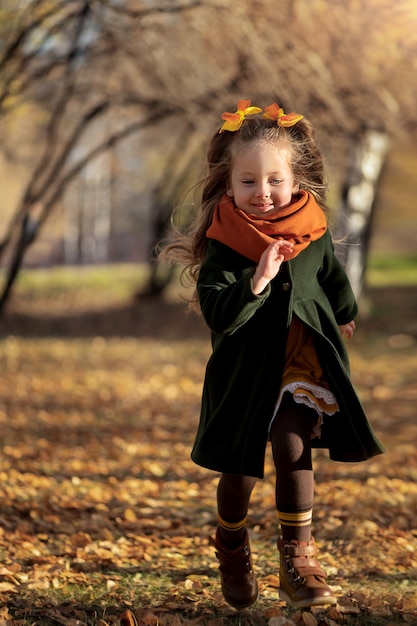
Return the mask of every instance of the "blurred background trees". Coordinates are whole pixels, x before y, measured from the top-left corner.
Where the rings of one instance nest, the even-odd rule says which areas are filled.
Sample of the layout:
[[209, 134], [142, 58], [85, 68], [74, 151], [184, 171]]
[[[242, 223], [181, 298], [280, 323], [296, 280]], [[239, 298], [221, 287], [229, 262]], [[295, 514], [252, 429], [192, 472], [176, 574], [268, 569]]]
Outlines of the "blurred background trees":
[[[347, 242], [369, 241], [375, 195], [390, 141], [416, 136], [417, 8], [412, 0], [346, 0], [342, 2], [322, 0], [244, 0], [234, 3], [224, 0], [3, 0], [0, 11], [0, 125], [2, 140], [0, 159], [1, 204], [0, 209], [0, 262], [4, 270], [0, 294], [0, 307], [5, 303], [21, 266], [60, 263], [151, 262], [154, 243], [162, 238], [171, 213], [186, 189], [198, 178], [207, 140], [219, 126], [221, 111], [234, 110], [238, 99], [248, 98], [263, 107], [276, 99], [287, 111], [296, 109], [310, 118], [316, 127], [329, 165], [330, 199], [341, 234], [347, 234]], [[366, 244], [359, 253], [355, 246], [344, 246], [344, 260], [359, 291], [366, 261]], [[160, 293], [166, 281], [152, 271], [148, 293]]]

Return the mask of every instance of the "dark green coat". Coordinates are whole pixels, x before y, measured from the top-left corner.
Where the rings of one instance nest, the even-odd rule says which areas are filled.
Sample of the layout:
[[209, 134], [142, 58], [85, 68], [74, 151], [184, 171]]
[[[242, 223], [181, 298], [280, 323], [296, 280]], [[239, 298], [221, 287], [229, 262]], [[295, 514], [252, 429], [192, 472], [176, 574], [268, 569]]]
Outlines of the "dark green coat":
[[250, 280], [256, 268], [256, 264], [216, 240], [209, 240], [207, 254], [200, 271], [197, 289], [203, 316], [211, 331], [213, 352], [207, 365], [199, 426], [191, 458], [198, 464], [216, 471], [263, 477], [265, 450], [268, 438], [268, 429], [281, 384], [286, 343], [292, 316], [297, 315], [311, 331], [321, 365], [341, 410], [331, 417], [325, 417], [321, 438], [312, 440], [314, 446], [329, 448], [330, 458], [341, 461], [361, 461], [383, 452], [383, 448], [374, 435], [350, 380], [348, 356], [338, 325], [350, 322], [356, 315], [357, 305], [345, 272], [335, 256], [330, 235], [326, 234], [313, 242], [293, 260], [283, 263], [277, 276], [260, 296], [252, 295]]

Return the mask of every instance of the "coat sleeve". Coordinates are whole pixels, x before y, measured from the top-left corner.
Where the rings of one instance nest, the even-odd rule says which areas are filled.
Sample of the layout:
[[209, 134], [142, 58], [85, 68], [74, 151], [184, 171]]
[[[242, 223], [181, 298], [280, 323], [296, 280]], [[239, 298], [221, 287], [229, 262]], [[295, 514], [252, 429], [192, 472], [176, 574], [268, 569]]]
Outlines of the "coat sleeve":
[[334, 253], [334, 247], [329, 233], [326, 233], [326, 247], [322, 267], [319, 274], [319, 281], [329, 301], [334, 313], [336, 321], [339, 325], [346, 324], [353, 320], [357, 313], [358, 309], [355, 297], [347, 275], [344, 269]]
[[269, 296], [271, 289], [269, 285], [261, 295], [254, 295], [251, 288], [251, 279], [255, 270], [255, 265], [223, 244], [210, 240], [208, 245], [206, 257], [201, 267], [197, 284], [197, 292], [203, 316], [210, 330], [217, 334], [231, 334], [248, 321], [265, 301]]

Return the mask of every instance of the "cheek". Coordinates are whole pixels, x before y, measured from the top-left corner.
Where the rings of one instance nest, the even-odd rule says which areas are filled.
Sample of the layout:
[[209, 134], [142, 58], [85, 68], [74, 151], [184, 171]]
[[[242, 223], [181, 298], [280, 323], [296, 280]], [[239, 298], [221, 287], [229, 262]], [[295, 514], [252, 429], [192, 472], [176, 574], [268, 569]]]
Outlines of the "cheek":
[[243, 190], [239, 187], [234, 187], [233, 190], [233, 194], [236, 199], [236, 197], [238, 198], [244, 196], [244, 190]]

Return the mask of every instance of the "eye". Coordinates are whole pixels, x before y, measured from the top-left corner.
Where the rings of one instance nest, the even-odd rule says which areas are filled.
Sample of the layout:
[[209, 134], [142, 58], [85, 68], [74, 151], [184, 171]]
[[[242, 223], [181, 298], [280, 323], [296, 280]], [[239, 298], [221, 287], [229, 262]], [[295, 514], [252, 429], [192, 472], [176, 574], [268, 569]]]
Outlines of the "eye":
[[255, 182], [251, 179], [244, 179], [241, 181], [243, 185], [250, 185], [254, 183]]
[[272, 185], [277, 185], [281, 183], [282, 183], [282, 179], [276, 178], [275, 178], [270, 181]]

